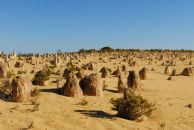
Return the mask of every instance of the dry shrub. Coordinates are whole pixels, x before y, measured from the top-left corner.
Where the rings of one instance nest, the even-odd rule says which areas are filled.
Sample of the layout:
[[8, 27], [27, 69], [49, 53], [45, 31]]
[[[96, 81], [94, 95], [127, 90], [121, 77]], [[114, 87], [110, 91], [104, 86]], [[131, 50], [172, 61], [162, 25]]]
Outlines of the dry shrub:
[[144, 98], [139, 95], [138, 96], [134, 94], [130, 94], [124, 97], [115, 99], [113, 97], [110, 102], [113, 104], [113, 110], [117, 111], [117, 116], [119, 116], [119, 117], [131, 120], [136, 120], [141, 117], [144, 116], [149, 116], [151, 115], [153, 110], [155, 110], [155, 104], [150, 103], [147, 99]]
[[39, 85], [44, 86], [45, 85], [45, 81], [49, 80], [50, 73], [47, 72], [43, 70], [39, 71], [35, 74], [33, 81], [32, 80], [33, 85]]

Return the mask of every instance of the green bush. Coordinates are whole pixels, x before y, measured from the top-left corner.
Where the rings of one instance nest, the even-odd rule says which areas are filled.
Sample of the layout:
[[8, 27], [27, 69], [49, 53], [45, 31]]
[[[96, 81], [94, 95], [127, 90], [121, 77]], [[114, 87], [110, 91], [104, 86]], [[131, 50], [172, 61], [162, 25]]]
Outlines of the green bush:
[[32, 85], [39, 85], [44, 86], [45, 85], [45, 81], [49, 80], [50, 73], [46, 71], [42, 70], [40, 71], [38, 71], [35, 75], [32, 83], [34, 84]]
[[138, 118], [146, 115], [147, 116], [151, 115], [152, 111], [155, 110], [155, 104], [150, 103], [145, 99], [139, 95], [137, 97], [135, 94], [131, 94], [124, 97], [115, 99], [112, 98], [110, 102], [112, 103], [114, 107], [112, 109], [117, 111], [118, 112], [117, 114], [119, 117], [131, 120], [135, 120], [138, 119]]

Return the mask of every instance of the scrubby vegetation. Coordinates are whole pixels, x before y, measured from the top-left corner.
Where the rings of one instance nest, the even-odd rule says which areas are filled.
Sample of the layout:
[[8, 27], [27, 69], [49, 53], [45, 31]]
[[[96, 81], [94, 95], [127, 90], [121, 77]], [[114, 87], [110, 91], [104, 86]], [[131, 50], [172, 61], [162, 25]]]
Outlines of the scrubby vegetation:
[[81, 49], [77, 52], [80, 53], [96, 53], [103, 52], [101, 53], [106, 52], [153, 52], [151, 53], [156, 52], [160, 53], [163, 52], [174, 52], [172, 53], [177, 52], [184, 52], [189, 53], [194, 52], [193, 50], [177, 49], [178, 50], [163, 49], [147, 49], [143, 50], [139, 49], [118, 49], [120, 48], [114, 49], [108, 46], [105, 47], [102, 47], [102, 48], [98, 50], [94, 49]]
[[46, 72], [48, 71], [40, 70], [42, 71], [39, 71], [36, 73], [32, 82], [34, 85], [39, 85], [44, 86], [45, 85], [45, 81], [49, 80], [50, 73]]
[[114, 99], [113, 97], [110, 102], [113, 104], [113, 108], [112, 109], [117, 111], [118, 113], [116, 114], [120, 117], [125, 118], [131, 120], [135, 120], [143, 116], [149, 116], [151, 115], [153, 110], [155, 110], [155, 104], [149, 103], [148, 100], [147, 100], [140, 96], [140, 95], [130, 94], [125, 97]]

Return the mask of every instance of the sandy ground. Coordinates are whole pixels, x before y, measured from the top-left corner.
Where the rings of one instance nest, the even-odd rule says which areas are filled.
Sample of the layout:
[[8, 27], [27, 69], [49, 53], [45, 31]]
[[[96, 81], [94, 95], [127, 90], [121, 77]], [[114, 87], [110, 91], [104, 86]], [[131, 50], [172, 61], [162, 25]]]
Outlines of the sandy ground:
[[[89, 103], [86, 105], [80, 105], [81, 99], [69, 98], [55, 93], [56, 85], [50, 82], [48, 86], [41, 87], [39, 86], [31, 86], [36, 87], [41, 91], [39, 96], [37, 98], [39, 104], [38, 109], [34, 111], [34, 106], [31, 102], [23, 103], [18, 103], [6, 102], [0, 99], [0, 130], [26, 130], [31, 123], [32, 127], [31, 130], [194, 130], [194, 109], [185, 107], [185, 105], [194, 104], [194, 76], [189, 77], [183, 76], [176, 76], [170, 81], [166, 79], [170, 76], [164, 74], [164, 69], [165, 67], [158, 64], [148, 65], [147, 62], [139, 61], [139, 65], [132, 68], [128, 66], [128, 70], [134, 69], [139, 71], [142, 67], [146, 66], [150, 69], [154, 67], [155, 71], [149, 71], [148, 80], [141, 81], [141, 89], [139, 93], [150, 101], [156, 104], [156, 109], [150, 117], [144, 117], [144, 121], [131, 121], [124, 119], [115, 116], [116, 112], [111, 110], [112, 104], [109, 102], [112, 97], [120, 97], [123, 95], [116, 93], [118, 81], [116, 77], [110, 76], [104, 80], [108, 86], [104, 92], [104, 96], [100, 97], [84, 96], [84, 98]], [[103, 65], [115, 70], [120, 61], [113, 60], [112, 62], [106, 63], [99, 63], [97, 73]], [[176, 68], [179, 74], [187, 65], [187, 62], [177, 64]], [[24, 69], [27, 69], [29, 78], [34, 76], [30, 72], [33, 66], [25, 64]], [[52, 75], [50, 81], [54, 80], [56, 78]], [[127, 75], [126, 74], [124, 78], [125, 83], [127, 79]], [[85, 63], [92, 60], [91, 59], [87, 59]], [[88, 73], [92, 73], [92, 71], [88, 71]], [[36, 68], [37, 70], [41, 68], [41, 67]]]

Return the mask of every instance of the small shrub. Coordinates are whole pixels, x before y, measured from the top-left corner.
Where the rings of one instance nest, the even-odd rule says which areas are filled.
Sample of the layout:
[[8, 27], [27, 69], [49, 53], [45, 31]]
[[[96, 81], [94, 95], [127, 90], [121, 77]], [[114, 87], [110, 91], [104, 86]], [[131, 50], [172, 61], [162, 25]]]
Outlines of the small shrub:
[[112, 103], [114, 107], [112, 109], [117, 111], [118, 112], [117, 114], [119, 117], [131, 120], [136, 120], [141, 117], [145, 115], [147, 116], [151, 115], [152, 111], [155, 110], [155, 104], [150, 103], [145, 99], [139, 95], [137, 97], [135, 94], [131, 94], [124, 97], [115, 99], [112, 98], [110, 102]]
[[35, 85], [40, 85], [44, 86], [45, 85], [45, 81], [49, 80], [50, 73], [47, 72], [43, 70], [39, 71], [35, 74], [35, 76], [32, 82], [34, 86]]

